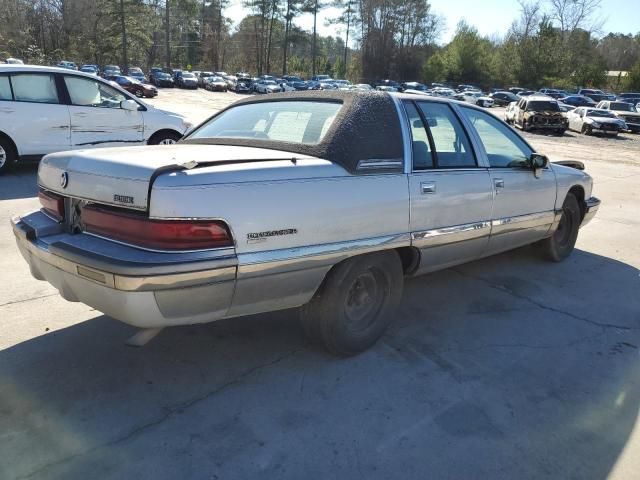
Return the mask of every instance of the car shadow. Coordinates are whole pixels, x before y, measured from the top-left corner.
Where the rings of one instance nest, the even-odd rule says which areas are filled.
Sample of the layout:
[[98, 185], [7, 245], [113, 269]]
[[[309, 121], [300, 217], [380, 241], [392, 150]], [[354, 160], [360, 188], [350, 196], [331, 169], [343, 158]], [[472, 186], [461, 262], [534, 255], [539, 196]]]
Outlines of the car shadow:
[[35, 197], [38, 193], [37, 178], [38, 162], [27, 162], [21, 163], [19, 162], [6, 173], [0, 175], [0, 200], [8, 200]]
[[561, 264], [546, 263], [527, 248], [407, 281], [395, 324], [374, 348], [354, 358], [335, 359], [304, 340], [293, 310], [165, 330], [144, 348], [125, 347], [123, 340], [135, 330], [103, 315], [21, 342], [0, 352], [0, 478], [169, 478], [316, 478], [365, 476], [371, 478], [439, 478], [575, 478], [601, 480], [608, 476], [628, 442], [638, 418], [640, 395], [638, 354], [640, 321], [637, 288], [638, 270], [627, 264], [579, 250]]

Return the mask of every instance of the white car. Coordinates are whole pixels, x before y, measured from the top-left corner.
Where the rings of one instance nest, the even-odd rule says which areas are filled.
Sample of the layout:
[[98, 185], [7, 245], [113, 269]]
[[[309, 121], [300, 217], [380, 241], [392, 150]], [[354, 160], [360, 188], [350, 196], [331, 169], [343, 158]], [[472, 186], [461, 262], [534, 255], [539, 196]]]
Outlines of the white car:
[[273, 80], [262, 79], [254, 83], [254, 88], [255, 92], [260, 93], [267, 93], [265, 94], [274, 93], [278, 93], [282, 92], [282, 87]]
[[624, 121], [620, 119], [613, 113], [607, 110], [603, 110], [584, 107], [579, 107], [572, 111], [567, 113], [568, 123], [568, 128], [586, 135], [591, 135], [595, 133], [600, 133], [611, 136], [617, 136], [620, 131], [628, 130], [628, 127]]
[[633, 104], [622, 101], [607, 101], [600, 101], [596, 107], [598, 109], [610, 111], [620, 119], [625, 122], [630, 132], [640, 133], [640, 113]]
[[517, 106], [518, 102], [512, 102], [506, 107], [504, 119], [506, 123], [510, 124], [514, 124], [517, 111]]
[[19, 160], [38, 159], [44, 155], [60, 151], [124, 145], [171, 144], [181, 138], [191, 125], [180, 115], [155, 108], [141, 101], [131, 94], [94, 75], [58, 68], [15, 65], [0, 65], [0, 174]]
[[461, 94], [466, 102], [483, 107], [493, 107], [494, 101], [492, 98], [485, 95], [480, 91], [473, 90], [467, 90]]

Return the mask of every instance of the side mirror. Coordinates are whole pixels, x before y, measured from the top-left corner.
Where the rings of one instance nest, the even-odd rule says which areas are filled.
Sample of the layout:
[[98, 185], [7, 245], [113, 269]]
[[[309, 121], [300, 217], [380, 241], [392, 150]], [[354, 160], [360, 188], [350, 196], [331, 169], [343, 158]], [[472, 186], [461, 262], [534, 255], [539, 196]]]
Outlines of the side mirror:
[[533, 152], [530, 157], [529, 162], [531, 167], [536, 177], [539, 177], [540, 170], [547, 167], [549, 164], [549, 159], [544, 155]]
[[132, 111], [136, 111], [140, 109], [138, 103], [133, 100], [129, 99], [125, 100], [124, 100], [120, 103], [120, 107], [124, 110]]

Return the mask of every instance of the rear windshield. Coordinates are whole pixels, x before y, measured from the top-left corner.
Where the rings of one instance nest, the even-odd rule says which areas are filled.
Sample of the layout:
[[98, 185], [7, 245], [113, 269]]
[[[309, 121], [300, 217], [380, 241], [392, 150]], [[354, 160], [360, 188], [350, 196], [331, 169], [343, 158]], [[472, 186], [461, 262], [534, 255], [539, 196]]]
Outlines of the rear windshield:
[[545, 101], [531, 101], [527, 103], [526, 111], [552, 111], [556, 112], [560, 110], [557, 102]]
[[195, 78], [195, 75], [192, 73], [183, 73], [183, 77], [186, 78]]
[[292, 101], [276, 101], [240, 105], [231, 108], [213, 118], [189, 135], [188, 139], [205, 138], [234, 138], [268, 140], [305, 144], [316, 144], [321, 142], [343, 104], [336, 102]]
[[626, 102], [612, 102], [610, 105], [610, 109], [620, 111], [636, 112], [636, 108], [631, 104]]

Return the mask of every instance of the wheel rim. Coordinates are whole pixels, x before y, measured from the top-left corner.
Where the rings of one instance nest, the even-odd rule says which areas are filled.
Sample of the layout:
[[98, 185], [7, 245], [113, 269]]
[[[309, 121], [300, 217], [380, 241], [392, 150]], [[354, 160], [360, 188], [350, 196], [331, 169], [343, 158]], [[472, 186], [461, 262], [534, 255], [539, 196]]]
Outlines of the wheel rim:
[[161, 140], [157, 143], [160, 145], [172, 145], [176, 143], [176, 142], [174, 139], [170, 138], [166, 138]]
[[563, 208], [563, 212], [559, 223], [555, 233], [554, 234], [554, 239], [560, 248], [566, 248], [570, 243], [572, 234], [573, 218], [573, 211], [567, 208]]
[[3, 147], [1, 145], [0, 147], [0, 168], [2, 168], [6, 162], [7, 160], [7, 154]]
[[383, 305], [386, 291], [384, 280], [384, 276], [376, 270], [370, 269], [356, 277], [350, 286], [347, 292], [344, 303], [344, 310], [346, 321], [346, 327], [352, 332], [357, 333], [365, 330], [373, 324], [379, 313]]

